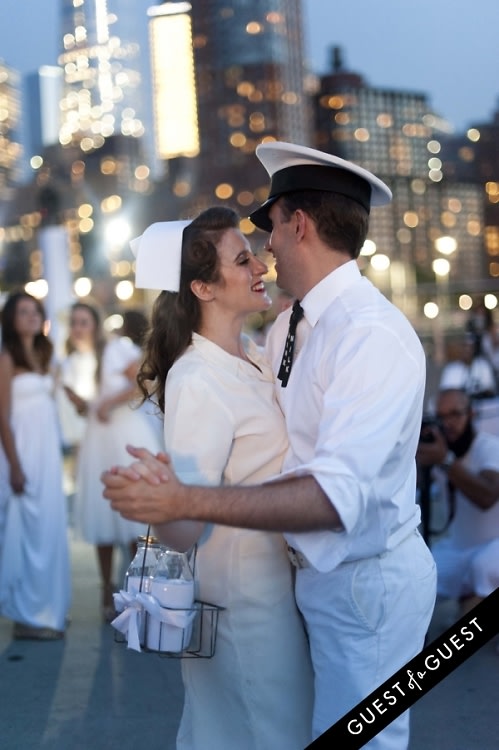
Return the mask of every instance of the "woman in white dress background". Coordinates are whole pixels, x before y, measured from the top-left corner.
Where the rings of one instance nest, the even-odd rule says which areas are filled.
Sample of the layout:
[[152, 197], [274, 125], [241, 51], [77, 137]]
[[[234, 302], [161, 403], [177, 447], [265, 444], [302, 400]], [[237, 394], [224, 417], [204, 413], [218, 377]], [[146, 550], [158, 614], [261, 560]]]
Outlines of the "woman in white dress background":
[[98, 367], [98, 386], [94, 400], [86, 401], [67, 389], [68, 394], [79, 413], [87, 415], [87, 423], [80, 447], [77, 465], [74, 516], [75, 535], [96, 547], [102, 591], [101, 604], [103, 621], [109, 622], [115, 615], [113, 596], [117, 584], [113, 582], [115, 548], [128, 549], [129, 560], [134, 556], [137, 537], [146, 533], [146, 526], [123, 519], [103, 498], [103, 487], [100, 481], [100, 473], [110, 465], [122, 462], [127, 457], [126, 444], [132, 440], [137, 440], [154, 452], [160, 450], [161, 444], [158, 433], [147, 414], [136, 403], [138, 394], [136, 376], [143, 353], [138, 342], [147, 327], [147, 319], [138, 311], [124, 311], [123, 316], [123, 328], [105, 344]]
[[2, 350], [0, 354], [0, 614], [14, 621], [14, 638], [49, 640], [63, 637], [71, 598], [70, 563], [68, 547], [66, 501], [62, 484], [63, 471], [61, 438], [54, 392], [54, 379], [51, 371], [53, 344], [44, 333], [45, 316], [43, 307], [39, 301], [24, 292], [16, 292], [9, 295], [2, 312]]
[[[145, 395], [153, 382], [155, 398], [165, 413], [165, 444], [178, 476], [186, 483], [201, 484], [258, 483], [279, 472], [287, 441], [283, 417], [275, 398], [272, 370], [257, 347], [242, 331], [247, 315], [269, 309], [271, 302], [262, 279], [268, 268], [250, 251], [249, 243], [240, 231], [238, 215], [230, 209], [217, 206], [201, 213], [181, 234], [185, 222], [164, 223], [164, 236], [141, 237], [137, 253], [137, 285], [177, 290], [161, 292], [154, 305], [152, 327], [139, 379]], [[205, 524], [181, 522], [154, 528], [161, 541], [184, 552], [196, 542], [196, 597], [225, 607], [219, 615], [215, 655], [210, 659], [182, 659], [182, 673], [185, 689], [184, 709], [177, 739], [177, 750], [302, 750], [311, 740], [312, 679], [307, 642], [294, 599], [291, 572], [282, 534]], [[151, 264], [150, 274], [144, 264]]]
[[79, 447], [86, 427], [85, 407], [87, 403], [95, 398], [97, 389], [98, 367], [105, 343], [100, 314], [95, 306], [81, 302], [75, 302], [69, 310], [69, 330], [65, 348], [65, 355], [59, 364], [57, 398], [57, 402], [66, 458], [65, 464], [66, 472], [65, 476], [66, 494], [72, 498], [75, 490], [75, 474]]

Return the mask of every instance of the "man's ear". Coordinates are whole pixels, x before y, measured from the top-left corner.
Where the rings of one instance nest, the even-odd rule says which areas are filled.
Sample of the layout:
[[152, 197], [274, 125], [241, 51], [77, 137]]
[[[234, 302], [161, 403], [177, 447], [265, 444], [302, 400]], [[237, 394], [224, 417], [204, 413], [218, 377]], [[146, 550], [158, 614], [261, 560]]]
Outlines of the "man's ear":
[[308, 220], [307, 215], [301, 209], [297, 209], [294, 214], [295, 224], [295, 234], [297, 239], [302, 240]]
[[211, 283], [198, 280], [193, 280], [190, 285], [191, 291], [199, 300], [207, 302], [212, 300], [214, 296]]

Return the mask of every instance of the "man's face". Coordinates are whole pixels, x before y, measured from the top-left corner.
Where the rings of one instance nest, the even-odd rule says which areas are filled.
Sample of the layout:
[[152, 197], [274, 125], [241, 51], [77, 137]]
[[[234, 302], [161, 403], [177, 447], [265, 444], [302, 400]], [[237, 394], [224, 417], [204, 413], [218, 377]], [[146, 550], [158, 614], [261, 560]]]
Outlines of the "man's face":
[[297, 283], [299, 276], [296, 261], [295, 247], [296, 241], [296, 223], [294, 215], [287, 219], [283, 212], [279, 200], [272, 205], [269, 213], [269, 217], [272, 223], [272, 230], [267, 248], [275, 258], [276, 283], [278, 287], [284, 290], [293, 296], [298, 296]]
[[468, 425], [471, 415], [470, 407], [466, 398], [463, 394], [455, 393], [445, 393], [440, 395], [437, 405], [437, 418], [440, 424], [442, 430], [448, 442], [452, 443], [459, 439], [464, 433]]

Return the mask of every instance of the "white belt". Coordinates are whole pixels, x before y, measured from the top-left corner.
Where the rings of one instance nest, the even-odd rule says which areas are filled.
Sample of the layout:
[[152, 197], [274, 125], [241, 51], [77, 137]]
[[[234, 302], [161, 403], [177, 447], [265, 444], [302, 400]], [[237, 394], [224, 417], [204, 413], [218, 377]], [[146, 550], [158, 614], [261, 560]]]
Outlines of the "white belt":
[[287, 553], [292, 565], [299, 569], [311, 567], [307, 559], [302, 553], [288, 545], [287, 546]]

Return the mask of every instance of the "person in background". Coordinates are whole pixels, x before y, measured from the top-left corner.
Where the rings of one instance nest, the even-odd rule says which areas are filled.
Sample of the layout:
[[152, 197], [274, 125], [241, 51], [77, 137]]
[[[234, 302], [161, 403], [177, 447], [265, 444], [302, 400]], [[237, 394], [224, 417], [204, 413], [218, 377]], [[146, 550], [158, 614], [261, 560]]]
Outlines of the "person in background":
[[0, 354], [0, 614], [14, 621], [13, 637], [17, 639], [52, 640], [63, 638], [71, 599], [70, 561], [68, 548], [66, 499], [62, 487], [63, 468], [58, 417], [54, 396], [54, 380], [52, 369], [53, 344], [43, 331], [46, 321], [42, 303], [25, 292], [14, 292], [7, 298], [2, 313], [2, 348]]
[[[123, 326], [121, 332], [122, 336], [128, 337], [130, 341], [142, 350], [149, 332], [149, 324], [148, 320], [142, 312], [137, 310], [127, 310], [123, 316]], [[157, 436], [158, 442], [163, 446], [163, 414], [154, 399], [146, 399], [142, 400], [139, 395], [138, 403], [134, 406], [144, 414]]]
[[439, 425], [427, 429], [432, 438], [431, 442], [420, 442], [416, 456], [419, 467], [432, 467], [434, 479], [447, 499], [450, 521], [446, 534], [431, 546], [437, 566], [437, 592], [441, 597], [459, 600], [463, 615], [499, 586], [499, 437], [476, 429], [469, 395], [464, 390], [448, 389], [437, 394], [436, 415]]
[[[242, 332], [248, 315], [263, 312], [272, 305], [262, 278], [268, 269], [252, 252], [248, 242], [240, 230], [238, 214], [226, 207], [212, 207], [202, 212], [191, 222], [158, 223], [144, 233], [137, 252], [137, 284], [171, 291], [162, 291], [154, 304], [152, 328], [139, 378], [145, 396], [153, 382], [157, 401], [164, 410], [164, 439], [177, 471], [185, 480], [213, 486], [256, 483], [279, 471], [288, 444], [283, 417], [275, 397], [272, 370], [253, 340]], [[182, 523], [156, 526], [155, 531], [162, 541], [184, 552], [196, 545], [195, 567], [197, 598], [224, 607], [219, 615], [214, 658], [181, 660], [186, 699], [176, 743], [178, 750], [197, 750], [202, 747], [220, 750], [301, 750], [311, 741], [312, 675], [304, 628], [293, 597], [291, 568], [282, 535], [212, 524]]]
[[[85, 405], [95, 397], [97, 389], [98, 369], [105, 343], [100, 314], [95, 306], [81, 302], [76, 302], [71, 306], [69, 314], [69, 331], [66, 343], [66, 355], [59, 364], [57, 396], [57, 401], [64, 447], [67, 458], [66, 486], [68, 496], [73, 495], [78, 451], [86, 426]], [[81, 399], [79, 410], [75, 403], [78, 398]]]
[[74, 511], [74, 526], [76, 535], [96, 547], [102, 591], [101, 606], [103, 620], [109, 623], [115, 616], [113, 596], [116, 586], [113, 580], [115, 547], [127, 548], [130, 559], [134, 556], [137, 537], [144, 534], [146, 529], [144, 525], [126, 521], [103, 500], [99, 475], [109, 464], [120, 463], [126, 455], [126, 444], [131, 440], [139, 439], [154, 452], [162, 447], [157, 433], [146, 414], [135, 404], [138, 394], [136, 376], [142, 356], [139, 342], [147, 325], [147, 318], [139, 311], [124, 311], [123, 316], [123, 327], [105, 344], [98, 366], [98, 386], [95, 398], [87, 401], [68, 389], [67, 393], [79, 414], [84, 414], [88, 421], [81, 441], [77, 466]]
[[493, 368], [496, 379], [496, 384], [499, 385], [499, 329], [492, 310], [487, 310], [488, 314], [485, 319], [485, 325], [480, 338], [480, 350], [482, 354], [489, 361]]
[[464, 389], [472, 399], [484, 399], [493, 398], [496, 394], [496, 382], [494, 370], [490, 362], [481, 352], [479, 339], [469, 332], [464, 332], [458, 343], [457, 358], [446, 363], [442, 369], [439, 381], [439, 390], [454, 389]]
[[[286, 143], [266, 142], [257, 146], [257, 155], [271, 176], [269, 199], [250, 216], [257, 226], [270, 233], [269, 248], [276, 260], [277, 284], [295, 298], [292, 308], [280, 314], [267, 338], [266, 349], [276, 376], [276, 394], [285, 416], [289, 443], [281, 477], [258, 486], [210, 488], [180, 483], [169, 466], [143, 449], [130, 448], [137, 461], [130, 467], [120, 466], [104, 474], [105, 496], [126, 517], [159, 523], [183, 519], [203, 521], [248, 528], [284, 531], [296, 571], [295, 596], [306, 623], [313, 665], [315, 694], [313, 736], [319, 736], [421, 651], [435, 602], [435, 563], [418, 530], [421, 513], [416, 501], [416, 451], [420, 433], [425, 384], [425, 356], [417, 335], [401, 312], [361, 275], [356, 260], [366, 239], [370, 207], [390, 202], [391, 194], [385, 183], [357, 165], [313, 149]], [[372, 750], [406, 750], [409, 740], [409, 715], [406, 711], [365, 745]]]

